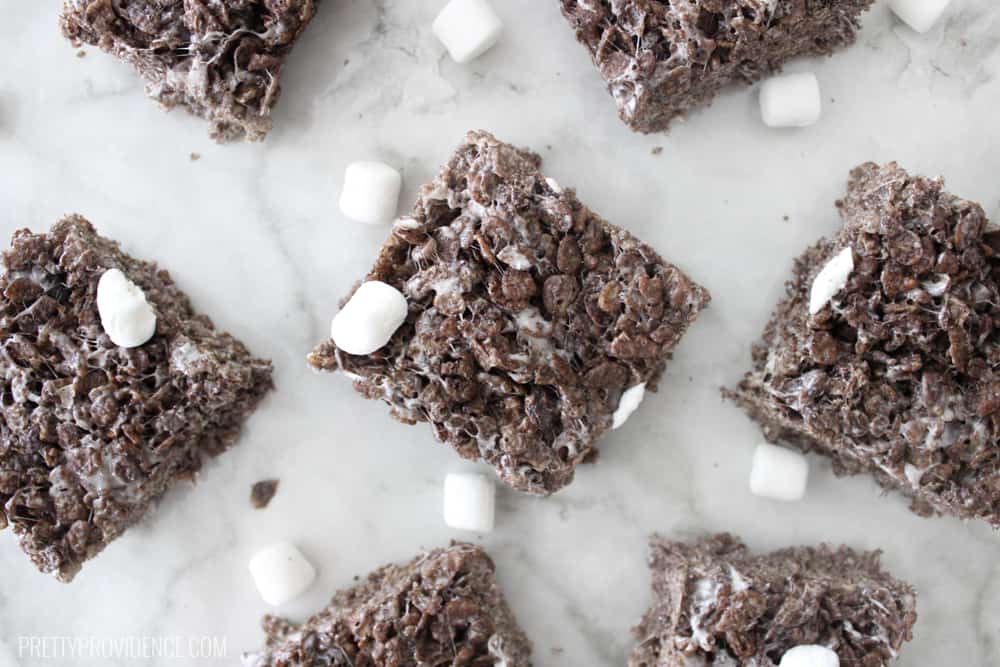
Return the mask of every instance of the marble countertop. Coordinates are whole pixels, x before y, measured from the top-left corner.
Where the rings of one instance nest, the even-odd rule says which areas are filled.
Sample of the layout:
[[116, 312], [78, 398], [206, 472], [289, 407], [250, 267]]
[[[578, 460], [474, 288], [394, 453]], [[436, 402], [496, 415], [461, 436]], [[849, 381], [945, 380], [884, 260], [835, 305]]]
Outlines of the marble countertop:
[[[56, 1], [0, 0], [0, 237], [20, 228], [45, 229], [64, 213], [80, 212], [132, 253], [162, 262], [201, 309], [275, 363], [277, 390], [252, 418], [238, 447], [205, 467], [198, 484], [174, 489], [151, 515], [89, 564], [69, 587], [38, 573], [17, 548], [11, 531], [0, 532], [0, 665], [232, 664], [262, 641], [258, 618], [266, 612], [245, 567], [255, 548], [284, 538], [296, 541], [321, 572], [311, 591], [278, 611], [301, 620], [357, 575], [460, 536], [443, 525], [440, 508], [443, 474], [466, 466], [425, 428], [392, 423], [383, 405], [359, 399], [344, 378], [314, 375], [304, 364], [305, 353], [325, 335], [339, 299], [366, 269], [387, 230], [349, 223], [336, 209], [345, 164], [370, 157], [387, 161], [404, 171], [404, 209], [468, 130], [479, 127], [542, 153], [548, 175], [577, 188], [583, 202], [651, 244], [712, 291], [715, 300], [679, 347], [659, 393], [650, 396], [628, 424], [605, 439], [599, 464], [583, 468], [570, 488], [545, 501], [500, 491], [497, 531], [480, 539], [495, 558], [510, 602], [536, 646], [535, 663], [544, 667], [622, 665], [633, 643], [629, 631], [650, 602], [645, 540], [653, 530], [681, 538], [723, 529], [739, 533], [757, 550], [822, 540], [884, 550], [884, 564], [919, 590], [919, 622], [899, 666], [1000, 665], [1000, 537], [982, 525], [915, 517], [899, 495], [884, 497], [870, 478], [836, 479], [824, 459], [814, 458], [808, 498], [799, 504], [778, 504], [753, 497], [746, 490], [750, 458], [761, 433], [738, 409], [721, 401], [717, 387], [737, 381], [797, 253], [839, 224], [832, 202], [842, 194], [849, 168], [861, 162], [897, 160], [914, 172], [945, 175], [951, 190], [982, 205], [1000, 220], [1000, 81], [1000, 7], [992, 0], [956, 0], [936, 29], [920, 37], [897, 23], [881, 0], [866, 17], [858, 45], [828, 60], [795, 62], [789, 70], [815, 69], [824, 88], [824, 118], [809, 130], [772, 131], [760, 124], [753, 90], [733, 89], [666, 135], [635, 136], [621, 124], [597, 74], [551, 0], [494, 0], [508, 28], [499, 46], [468, 66], [454, 65], [429, 33], [440, 0], [327, 0], [290, 60], [272, 135], [263, 144], [215, 146], [204, 123], [178, 111], [166, 115], [145, 98], [134, 72], [92, 48], [81, 59], [58, 33]], [[215, 639], [226, 655], [204, 660], [54, 659], [26, 655], [24, 637], [143, 638]], [[247, 498], [253, 481], [280, 477], [279, 493], [267, 510], [253, 510]]]

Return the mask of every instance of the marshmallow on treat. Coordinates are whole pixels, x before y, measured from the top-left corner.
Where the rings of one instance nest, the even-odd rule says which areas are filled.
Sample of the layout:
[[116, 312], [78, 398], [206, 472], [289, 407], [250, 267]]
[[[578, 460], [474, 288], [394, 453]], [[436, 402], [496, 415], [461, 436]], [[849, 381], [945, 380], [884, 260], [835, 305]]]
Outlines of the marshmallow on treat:
[[113, 268], [104, 272], [98, 282], [96, 302], [102, 326], [114, 344], [121, 347], [132, 348], [140, 346], [152, 338], [156, 328], [156, 315], [154, 309], [148, 302], [142, 289], [126, 277], [119, 269]]
[[822, 106], [819, 83], [814, 73], [804, 73], [774, 76], [761, 85], [759, 98], [762, 121], [768, 126], [776, 128], [797, 127], [806, 127], [814, 124], [820, 119]]
[[270, 546], [256, 553], [249, 562], [249, 569], [262, 598], [270, 605], [279, 606], [297, 597], [310, 587], [316, 576], [316, 571], [299, 550], [292, 544], [284, 542]]
[[817, 275], [812, 283], [810, 293], [809, 314], [814, 315], [821, 311], [826, 304], [840, 291], [845, 287], [851, 274], [854, 269], [853, 252], [851, 248], [847, 247], [830, 259]]
[[918, 33], [925, 33], [936, 23], [950, 3], [950, 0], [890, 0], [889, 5], [894, 14]]
[[375, 225], [391, 222], [396, 216], [402, 183], [402, 178], [399, 172], [390, 166], [380, 162], [356, 162], [349, 165], [345, 172], [344, 182], [339, 204], [342, 212], [349, 218], [358, 222]]
[[454, 529], [480, 532], [489, 532], [493, 530], [495, 522], [495, 487], [492, 481], [482, 474], [450, 473], [446, 477], [444, 487], [444, 500], [443, 507], [445, 524]]
[[408, 305], [405, 297], [400, 291], [385, 283], [377, 281], [370, 281], [362, 284], [346, 304], [333, 319], [331, 327], [331, 337], [338, 348], [351, 355], [362, 355], [371, 354], [385, 345], [407, 317]]
[[432, 31], [447, 49], [452, 59], [459, 63], [465, 63], [481, 55], [494, 46], [500, 37], [503, 29], [503, 24], [487, 0], [451, 0], [438, 15], [432, 26]]
[[756, 496], [783, 501], [798, 501], [804, 497], [808, 480], [808, 461], [801, 453], [785, 448], [765, 443], [759, 445], [754, 452], [750, 480], [750, 490]]
[[837, 653], [828, 647], [817, 645], [801, 645], [792, 648], [782, 656], [779, 667], [839, 667], [840, 663]]
[[640, 383], [628, 389], [622, 394], [617, 408], [613, 414], [612, 421], [612, 429], [616, 429], [622, 426], [638, 407], [644, 398], [646, 383]]

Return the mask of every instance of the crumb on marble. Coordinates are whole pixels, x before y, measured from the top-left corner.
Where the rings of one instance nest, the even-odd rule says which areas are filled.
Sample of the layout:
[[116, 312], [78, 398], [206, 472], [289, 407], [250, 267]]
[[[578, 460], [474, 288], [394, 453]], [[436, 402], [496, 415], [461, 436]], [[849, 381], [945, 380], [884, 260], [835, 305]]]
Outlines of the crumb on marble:
[[663, 147], [661, 146], [656, 146], [652, 148], [650, 152], [652, 156], [657, 156], [663, 153]]
[[76, 57], [81, 59], [86, 57], [87, 56], [87, 52], [86, 51], [81, 49], [81, 50], [77, 51], [76, 56]]
[[256, 510], [266, 508], [275, 495], [280, 481], [276, 479], [269, 479], [257, 482], [252, 486], [251, 495], [251, 502]]
[[189, 156], [190, 160], [193, 161], [197, 161], [201, 159], [201, 154], [196, 152], [191, 152]]

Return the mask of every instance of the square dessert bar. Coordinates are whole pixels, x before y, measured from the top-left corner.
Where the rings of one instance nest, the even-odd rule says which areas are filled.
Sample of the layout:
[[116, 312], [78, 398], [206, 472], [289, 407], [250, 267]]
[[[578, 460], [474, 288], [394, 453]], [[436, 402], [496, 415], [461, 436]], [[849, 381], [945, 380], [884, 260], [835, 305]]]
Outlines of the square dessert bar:
[[617, 105], [621, 119], [635, 131], [647, 133], [665, 130], [673, 120], [693, 108], [709, 104], [723, 87], [734, 82], [750, 83], [779, 70], [786, 61], [799, 56], [827, 55], [854, 42], [859, 25], [858, 17], [874, 0], [688, 0], [669, 2], [661, 0], [560, 0], [563, 13], [575, 30], [578, 40], [587, 48]]
[[703, 538], [694, 544], [669, 541], [656, 536], [651, 539], [649, 561], [653, 579], [654, 603], [634, 632], [640, 642], [629, 660], [630, 667], [707, 667], [718, 664], [733, 667], [776, 667], [785, 653], [797, 646], [823, 646], [837, 653], [840, 667], [879, 667], [894, 660], [905, 641], [910, 641], [916, 618], [914, 591], [909, 585], [891, 577], [879, 566], [880, 552], [858, 552], [846, 547], [799, 547], [780, 550], [765, 556], [752, 556], [744, 544], [731, 535], [721, 534]]
[[438, 439], [454, 447], [464, 458], [486, 460], [511, 487], [537, 494], [549, 494], [571, 482], [576, 465], [595, 456], [597, 439], [610, 429], [625, 390], [654, 388], [673, 349], [710, 298], [708, 293], [632, 235], [606, 222], [579, 202], [574, 192], [541, 175], [538, 155], [506, 145], [486, 132], [471, 132], [435, 181], [424, 187], [412, 214], [397, 221], [366, 280], [386, 282], [405, 294], [410, 314], [385, 347], [365, 356], [350, 356], [329, 340], [320, 344], [308, 360], [317, 369], [350, 373], [360, 394], [390, 403], [392, 416], [406, 423], [430, 422]]
[[279, 97], [281, 72], [290, 51], [315, 14], [318, 0], [133, 0], [125, 3], [106, 0], [65, 0], [61, 18], [62, 33], [75, 45], [88, 44], [98, 47], [134, 67], [146, 83], [146, 93], [168, 110], [180, 105], [211, 123], [211, 136], [220, 142], [244, 139], [255, 141], [263, 139], [272, 127], [270, 112]]
[[[838, 203], [844, 226], [832, 239], [819, 241], [796, 261], [793, 274], [753, 356], [753, 368], [734, 391], [725, 392], [763, 426], [766, 437], [831, 456], [837, 474], [871, 473], [885, 489], [896, 489], [912, 497], [915, 511], [983, 519], [1000, 528], [1000, 289], [996, 272], [1000, 235], [989, 226], [981, 206], [946, 193], [942, 181], [909, 175], [894, 163], [882, 167], [868, 162], [852, 171], [846, 197]], [[839, 269], [839, 281], [828, 280]]]
[[448, 548], [433, 550], [403, 565], [387, 565], [371, 573], [363, 583], [336, 594], [329, 606], [298, 627], [281, 618], [266, 616], [262, 624], [268, 639], [262, 652], [242, 656], [245, 667], [286, 667], [316, 665], [370, 666], [381, 665], [446, 665], [530, 667], [531, 644], [518, 625], [497, 584], [493, 562], [479, 546], [455, 542]]
[[[190, 478], [206, 458], [220, 453], [234, 443], [243, 421], [272, 386], [270, 362], [253, 358], [242, 344], [229, 335], [216, 331], [208, 318], [193, 311], [186, 296], [173, 283], [167, 272], [123, 253], [116, 242], [100, 237], [89, 222], [76, 215], [61, 220], [46, 235], [19, 230], [2, 258], [5, 273], [0, 277], [0, 527], [10, 525], [24, 550], [38, 568], [68, 583], [88, 560], [140, 519], [152, 505], [176, 480]], [[104, 330], [96, 303], [97, 284], [104, 271], [113, 268], [121, 271], [142, 289], [157, 314], [155, 335], [145, 344], [129, 349], [116, 346]]]

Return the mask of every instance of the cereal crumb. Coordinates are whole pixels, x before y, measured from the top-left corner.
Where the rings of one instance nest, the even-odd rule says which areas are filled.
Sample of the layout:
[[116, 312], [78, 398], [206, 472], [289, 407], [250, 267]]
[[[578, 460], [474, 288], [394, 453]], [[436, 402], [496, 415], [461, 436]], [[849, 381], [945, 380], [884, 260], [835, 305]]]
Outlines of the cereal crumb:
[[88, 53], [84, 50], [80, 50], [76, 52], [76, 57], [81, 59], [86, 57]]
[[201, 154], [196, 152], [192, 152], [189, 157], [191, 161], [196, 161], [200, 160], [201, 156]]
[[279, 481], [278, 479], [261, 480], [253, 484], [251, 492], [251, 502], [255, 509], [263, 509], [268, 505], [276, 493]]
[[663, 146], [656, 146], [651, 149], [651, 155], [657, 156], [663, 153]]

